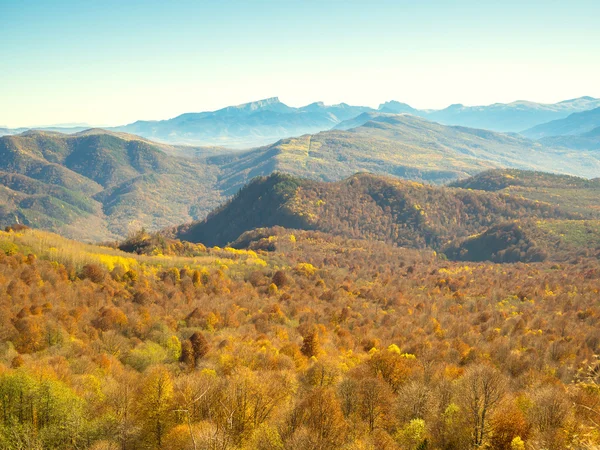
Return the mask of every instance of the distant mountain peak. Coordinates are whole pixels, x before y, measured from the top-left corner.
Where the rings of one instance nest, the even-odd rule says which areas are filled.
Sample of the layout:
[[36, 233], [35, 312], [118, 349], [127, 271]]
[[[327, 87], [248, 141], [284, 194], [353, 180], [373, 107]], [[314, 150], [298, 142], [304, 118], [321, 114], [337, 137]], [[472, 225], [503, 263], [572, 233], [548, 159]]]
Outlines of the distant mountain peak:
[[288, 106], [281, 102], [278, 97], [272, 97], [264, 99], [227, 107], [216, 111], [211, 114], [224, 114], [228, 115], [233, 114], [239, 114], [246, 115], [255, 113], [261, 111], [286, 112], [291, 111], [296, 109]]
[[405, 103], [393, 100], [392, 101], [388, 101], [379, 105], [378, 111], [384, 113], [391, 113], [395, 114], [402, 113], [417, 113], [418, 111], [409, 105]]
[[599, 100], [595, 98], [590, 96], [583, 96], [581, 97], [565, 100], [558, 103], [569, 103], [583, 100], [588, 101], [592, 101]]
[[283, 103], [279, 99], [279, 97], [271, 97], [264, 99], [245, 103], [231, 107], [231, 108], [246, 109], [246, 108], [251, 109], [258, 109], [262, 108], [267, 107], [274, 104], [279, 104]]

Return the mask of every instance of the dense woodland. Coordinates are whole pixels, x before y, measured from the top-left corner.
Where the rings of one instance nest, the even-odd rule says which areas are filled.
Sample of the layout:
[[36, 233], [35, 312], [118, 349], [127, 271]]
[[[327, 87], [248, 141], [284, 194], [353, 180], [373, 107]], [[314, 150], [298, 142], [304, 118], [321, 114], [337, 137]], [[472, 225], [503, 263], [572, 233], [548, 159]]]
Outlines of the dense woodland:
[[167, 233], [183, 240], [213, 245], [238, 247], [237, 239], [245, 232], [258, 228], [278, 226], [308, 230], [316, 230], [348, 238], [376, 240], [403, 247], [432, 249], [456, 260], [505, 262], [568, 261], [600, 255], [600, 185], [597, 180], [513, 170], [485, 172], [448, 187], [435, 186], [369, 174], [358, 174], [339, 182], [318, 182], [279, 173], [253, 180], [228, 202], [208, 216], [206, 220], [181, 226]]
[[45, 233], [18, 228], [0, 235], [0, 448], [13, 449], [422, 449], [591, 449], [600, 446], [600, 327], [600, 265], [597, 258], [580, 258], [576, 264], [551, 262], [506, 264], [450, 262], [431, 250], [400, 249], [383, 243], [337, 237], [319, 232], [264, 229], [244, 234], [237, 242], [246, 249], [206, 248], [139, 233], [127, 243], [130, 254], [108, 247], [86, 246]]

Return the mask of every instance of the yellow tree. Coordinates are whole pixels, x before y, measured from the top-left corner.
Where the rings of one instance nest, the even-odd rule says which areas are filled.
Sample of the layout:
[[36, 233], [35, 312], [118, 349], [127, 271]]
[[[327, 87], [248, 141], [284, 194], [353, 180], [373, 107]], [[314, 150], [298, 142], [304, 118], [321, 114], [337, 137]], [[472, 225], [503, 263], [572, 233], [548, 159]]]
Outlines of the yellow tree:
[[164, 438], [169, 426], [173, 420], [173, 385], [171, 375], [167, 369], [163, 366], [155, 366], [149, 370], [143, 381], [139, 402], [141, 407], [140, 409], [143, 421], [143, 427], [147, 434], [146, 438], [150, 447], [159, 449], [162, 447]]

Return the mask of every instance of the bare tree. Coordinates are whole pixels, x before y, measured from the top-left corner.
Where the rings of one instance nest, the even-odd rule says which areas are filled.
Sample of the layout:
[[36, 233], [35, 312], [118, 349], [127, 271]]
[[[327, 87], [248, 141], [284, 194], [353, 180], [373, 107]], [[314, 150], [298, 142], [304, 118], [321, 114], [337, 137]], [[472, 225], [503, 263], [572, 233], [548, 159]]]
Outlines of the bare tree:
[[469, 414], [469, 418], [473, 431], [472, 442], [475, 447], [481, 446], [484, 442], [488, 428], [489, 415], [502, 398], [505, 392], [505, 383], [502, 374], [496, 369], [487, 365], [480, 365], [468, 370], [465, 374], [462, 380], [462, 401]]

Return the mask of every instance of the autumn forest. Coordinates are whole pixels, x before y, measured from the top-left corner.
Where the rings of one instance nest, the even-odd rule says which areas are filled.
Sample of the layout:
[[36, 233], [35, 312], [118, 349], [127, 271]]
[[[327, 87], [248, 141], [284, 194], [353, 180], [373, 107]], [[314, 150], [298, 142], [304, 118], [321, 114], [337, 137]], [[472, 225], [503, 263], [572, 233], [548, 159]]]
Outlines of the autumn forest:
[[[246, 231], [230, 246], [214, 247], [174, 239], [171, 233], [136, 232], [125, 241], [99, 245], [84, 244], [23, 226], [8, 227], [0, 236], [0, 447], [4, 449], [184, 450], [215, 449], [373, 449], [406, 450], [482, 448], [504, 450], [545, 449], [593, 449], [600, 445], [600, 303], [600, 265], [596, 246], [582, 253], [581, 246], [564, 246], [535, 262], [500, 263], [450, 260], [436, 237], [436, 249], [417, 239], [414, 246], [396, 245], [382, 234], [381, 240], [352, 238], [344, 234], [360, 234], [366, 215], [357, 215], [354, 231], [332, 224], [328, 233], [314, 229], [291, 229], [278, 226]], [[530, 214], [569, 216], [562, 225], [577, 236], [576, 213], [537, 206]], [[522, 216], [528, 202], [504, 200], [498, 214], [513, 207]], [[301, 187], [284, 178], [286, 199]], [[371, 216], [370, 230], [378, 230], [373, 208], [362, 206]], [[537, 233], [511, 247], [542, 241]], [[446, 227], [440, 236], [463, 237]], [[284, 195], [276, 183], [269, 198]], [[477, 223], [471, 221], [468, 232], [477, 231]], [[578, 217], [591, 228], [589, 218]]]

